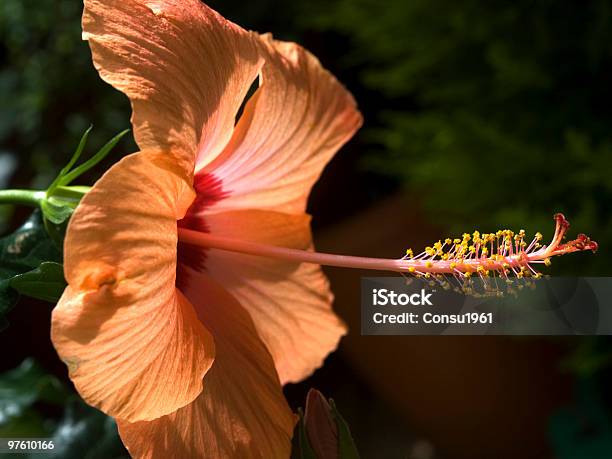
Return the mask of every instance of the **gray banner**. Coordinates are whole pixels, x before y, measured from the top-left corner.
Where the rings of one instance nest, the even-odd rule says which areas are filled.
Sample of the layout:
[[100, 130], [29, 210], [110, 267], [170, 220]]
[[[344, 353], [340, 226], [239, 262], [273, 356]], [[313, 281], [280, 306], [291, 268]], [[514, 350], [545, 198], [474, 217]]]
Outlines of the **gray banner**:
[[500, 279], [488, 279], [486, 285], [479, 279], [474, 279], [469, 286], [471, 294], [460, 292], [466, 285], [456, 285], [423, 279], [405, 279], [401, 277], [373, 277], [361, 279], [361, 329], [363, 335], [593, 335], [612, 335], [612, 278], [544, 278], [536, 280], [525, 280], [515, 279], [511, 285]]

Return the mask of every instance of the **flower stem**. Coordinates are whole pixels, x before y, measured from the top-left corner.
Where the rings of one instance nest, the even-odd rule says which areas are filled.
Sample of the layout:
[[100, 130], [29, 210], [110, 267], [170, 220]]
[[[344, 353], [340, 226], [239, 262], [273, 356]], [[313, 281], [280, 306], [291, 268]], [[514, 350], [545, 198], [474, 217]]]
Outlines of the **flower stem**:
[[28, 190], [13, 189], [11, 190], [0, 190], [0, 204], [21, 204], [33, 206], [39, 206], [41, 201], [46, 197], [46, 192], [42, 191]]

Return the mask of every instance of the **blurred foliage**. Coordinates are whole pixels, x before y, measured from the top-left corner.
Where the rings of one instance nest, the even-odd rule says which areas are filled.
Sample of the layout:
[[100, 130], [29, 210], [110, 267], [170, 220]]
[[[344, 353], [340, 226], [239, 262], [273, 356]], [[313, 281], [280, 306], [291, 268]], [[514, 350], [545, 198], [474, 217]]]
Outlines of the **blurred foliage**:
[[401, 179], [407, 187], [418, 190], [437, 221], [460, 232], [481, 224], [483, 231], [508, 226], [552, 234], [551, 215], [557, 211], [565, 212], [575, 228], [598, 240], [604, 252], [599, 257], [581, 256], [580, 267], [568, 270], [576, 274], [610, 274], [605, 252], [612, 242], [612, 182], [609, 177], [612, 166], [612, 93], [609, 82], [612, 78], [612, 2], [601, 0], [590, 2], [515, 1], [487, 2], [472, 0], [390, 0], [382, 4], [375, 0], [338, 0], [331, 3], [309, 2], [300, 18], [305, 25], [343, 35], [350, 41], [344, 64], [359, 73], [362, 84], [382, 97], [367, 133], [372, 151], [366, 165]]
[[[121, 444], [115, 422], [99, 411], [86, 405], [79, 397], [65, 388], [59, 380], [48, 374], [36, 363], [31, 359], [27, 359], [17, 368], [0, 375], [0, 436], [4, 438], [12, 438], [30, 437], [47, 438], [53, 441], [55, 448], [45, 453], [45, 457], [67, 459], [92, 459], [127, 458], [128, 454]], [[37, 457], [41, 455], [10, 455], [14, 457]]]
[[68, 396], [68, 392], [64, 389], [60, 382], [52, 376], [48, 375], [37, 365], [31, 360], [26, 360], [17, 368], [0, 375], [0, 432], [4, 435], [11, 434], [11, 427], [16, 420], [21, 419], [36, 402], [60, 403]]
[[125, 97], [101, 81], [93, 67], [87, 43], [81, 40], [80, 16], [83, 2], [68, 0], [1, 0], [0, 5], [0, 116], [0, 150], [11, 153], [20, 159], [13, 186], [46, 187], [72, 154], [75, 141], [92, 122], [97, 126], [91, 136], [94, 143], [101, 144], [129, 125], [129, 103]]
[[609, 412], [606, 412], [602, 398], [602, 391], [595, 380], [585, 377], [578, 380], [577, 396], [570, 406], [565, 407], [553, 415], [549, 423], [549, 436], [557, 459], [573, 459], [578, 458], [601, 459], [609, 458], [612, 447], [612, 420]]

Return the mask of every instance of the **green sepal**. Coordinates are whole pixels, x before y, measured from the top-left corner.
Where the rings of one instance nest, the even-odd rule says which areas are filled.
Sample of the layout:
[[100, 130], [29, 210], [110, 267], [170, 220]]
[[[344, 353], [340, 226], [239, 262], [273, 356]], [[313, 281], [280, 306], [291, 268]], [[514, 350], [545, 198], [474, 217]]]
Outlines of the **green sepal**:
[[338, 410], [333, 399], [329, 399], [329, 403], [331, 407], [332, 416], [334, 417], [338, 428], [339, 459], [359, 459], [360, 457], [349, 428], [348, 424]]
[[129, 129], [121, 132], [114, 137], [108, 142], [92, 157], [84, 163], [73, 170], [63, 175], [59, 182], [59, 186], [67, 186], [74, 180], [95, 166], [107, 156], [117, 144], [130, 130]]
[[298, 454], [296, 459], [318, 459], [309, 441], [306, 430], [306, 426], [304, 420], [304, 414], [301, 408], [298, 411], [299, 421], [297, 426], [298, 440], [297, 444]]
[[43, 262], [39, 267], [31, 271], [13, 277], [10, 281], [10, 286], [21, 294], [34, 298], [53, 303], [56, 303], [60, 298], [67, 285], [64, 276], [62, 264], [54, 262]]
[[[108, 155], [117, 144], [130, 130], [125, 130], [114, 137], [101, 148], [96, 154], [79, 166], [72, 169], [82, 154], [86, 145], [92, 127], [90, 126], [83, 135], [75, 152], [66, 166], [63, 168], [47, 190], [44, 199], [41, 200], [40, 205], [45, 220], [55, 225], [62, 225], [69, 219], [79, 203], [82, 197], [89, 191], [90, 187], [74, 186], [76, 187], [69, 186], [70, 183], [89, 170], [94, 167]], [[57, 239], [63, 236], [62, 231], [55, 231], [55, 235], [52, 234], [53, 230], [49, 228], [51, 234]]]
[[74, 165], [80, 157], [84, 149], [88, 139], [90, 133], [93, 128], [93, 125], [90, 126], [83, 135], [74, 153], [69, 162], [60, 172], [56, 178], [48, 188], [47, 193], [52, 195], [55, 190], [60, 184], [61, 180], [68, 174]]
[[55, 199], [54, 197], [50, 197], [41, 202], [41, 209], [46, 220], [47, 220], [54, 224], [59, 225], [63, 223], [70, 218], [75, 208], [69, 206], [65, 204], [60, 200]]
[[80, 202], [81, 198], [92, 188], [83, 186], [65, 187], [61, 186], [56, 188], [55, 192], [56, 194], [41, 204], [44, 213], [46, 208], [48, 212], [44, 220], [45, 227], [49, 235], [60, 249], [62, 248], [65, 235], [70, 217]]
[[59, 186], [54, 189], [53, 194], [49, 194], [42, 200], [40, 205], [45, 219], [56, 225], [60, 225], [68, 220], [78, 205], [83, 196], [90, 190], [90, 187], [79, 186], [75, 187]]

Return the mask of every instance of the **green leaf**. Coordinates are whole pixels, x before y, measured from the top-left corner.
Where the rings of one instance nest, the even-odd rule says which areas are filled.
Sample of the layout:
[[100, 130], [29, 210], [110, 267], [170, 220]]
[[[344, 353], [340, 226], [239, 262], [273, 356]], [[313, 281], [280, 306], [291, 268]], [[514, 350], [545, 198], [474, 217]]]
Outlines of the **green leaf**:
[[41, 212], [37, 209], [24, 224], [12, 234], [0, 239], [0, 330], [6, 325], [4, 318], [6, 314], [14, 305], [18, 298], [18, 294], [10, 285], [11, 279], [16, 276], [36, 269], [44, 262], [49, 261], [61, 263], [62, 259], [61, 251], [46, 232], [41, 216]]
[[26, 273], [15, 276], [10, 281], [10, 286], [20, 293], [24, 295], [53, 303], [57, 302], [61, 296], [67, 284], [64, 277], [62, 264], [53, 262], [43, 262], [39, 267]]
[[46, 219], [44, 219], [44, 225], [49, 236], [57, 247], [61, 250], [63, 249], [63, 242], [65, 238], [65, 235], [69, 221], [65, 221], [64, 223], [58, 224], [53, 223]]

